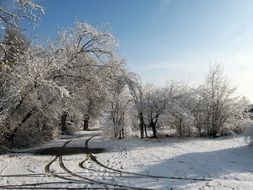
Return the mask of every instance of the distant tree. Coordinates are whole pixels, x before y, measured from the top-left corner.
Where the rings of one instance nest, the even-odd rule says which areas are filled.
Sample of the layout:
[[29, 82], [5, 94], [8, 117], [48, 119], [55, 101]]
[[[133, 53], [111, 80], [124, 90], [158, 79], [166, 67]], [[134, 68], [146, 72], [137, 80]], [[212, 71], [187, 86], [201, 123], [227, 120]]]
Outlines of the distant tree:
[[205, 106], [203, 103], [202, 97], [197, 93], [199, 93], [198, 89], [195, 89], [193, 94], [191, 95], [193, 96], [189, 96], [190, 100], [190, 106], [188, 107], [190, 112], [191, 112], [193, 121], [193, 125], [196, 127], [199, 136], [205, 136], [206, 134], [206, 128], [205, 130], [206, 124], [206, 115]]
[[151, 86], [146, 86], [145, 89], [143, 97], [143, 103], [142, 101], [143, 111], [144, 116], [146, 119], [146, 123], [148, 123], [148, 128], [149, 126], [152, 130], [153, 136], [155, 139], [157, 136], [157, 124], [159, 123], [159, 119], [161, 115], [165, 113], [166, 108], [167, 98], [166, 90], [162, 88], [155, 88]]
[[236, 92], [236, 88], [232, 86], [230, 82], [224, 76], [220, 65], [216, 65], [215, 67], [211, 68], [206, 78], [204, 84], [200, 88], [201, 103], [203, 106], [204, 118], [205, 116], [204, 123], [206, 131], [208, 136], [216, 137], [221, 131], [225, 126], [226, 122], [234, 116], [235, 109], [234, 108], [238, 102], [238, 96], [234, 93]]
[[192, 129], [193, 125], [192, 112], [191, 114], [190, 109], [192, 102], [192, 89], [187, 85], [183, 83], [172, 81], [167, 86], [167, 106], [165, 116], [166, 114], [169, 126], [176, 130], [178, 136], [181, 137], [186, 136], [190, 136], [192, 135], [193, 127]]
[[126, 120], [128, 117], [130, 106], [132, 101], [132, 97], [131, 97], [126, 84], [126, 76], [123, 72], [115, 82], [111, 89], [111, 97], [109, 101], [109, 105], [108, 105], [110, 112], [110, 116], [109, 116], [112, 121], [113, 127], [112, 132], [113, 130], [113, 136], [120, 139], [125, 137], [125, 126]]
[[138, 125], [140, 132], [140, 137], [143, 138], [144, 138], [144, 131], [147, 138], [147, 133], [146, 128], [147, 126], [145, 122], [144, 115], [144, 108], [143, 95], [144, 91], [143, 86], [142, 86], [140, 77], [137, 74], [130, 72], [125, 76], [125, 80], [134, 103], [134, 107], [137, 114], [137, 117], [139, 121], [139, 125]]

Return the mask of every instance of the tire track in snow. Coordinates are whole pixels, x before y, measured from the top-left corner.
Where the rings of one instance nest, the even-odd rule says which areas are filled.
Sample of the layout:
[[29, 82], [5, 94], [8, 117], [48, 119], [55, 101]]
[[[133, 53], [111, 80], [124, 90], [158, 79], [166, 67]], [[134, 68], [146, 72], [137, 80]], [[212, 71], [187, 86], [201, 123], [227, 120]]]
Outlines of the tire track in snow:
[[61, 168], [63, 168], [63, 170], [71, 175], [88, 181], [92, 183], [90, 184], [97, 184], [116, 187], [127, 189], [146, 190], [150, 190], [147, 188], [134, 187], [130, 186], [124, 185], [113, 183], [105, 182], [97, 180], [82, 176], [73, 172], [66, 167], [63, 161], [62, 156], [60, 156], [59, 159], [59, 163]]
[[[59, 164], [62, 169], [69, 174], [75, 177], [77, 177], [88, 181], [92, 184], [97, 184], [104, 185], [104, 188], [107, 189], [109, 188], [107, 186], [117, 187], [126, 189], [130, 189], [145, 190], [150, 190], [147, 188], [134, 187], [130, 186], [124, 185], [113, 183], [101, 181], [93, 179], [86, 177], [83, 176], [73, 172], [66, 167], [63, 161], [62, 155], [60, 156], [59, 157]], [[93, 136], [89, 138], [85, 141], [85, 146], [89, 151], [89, 148], [88, 144], [90, 140], [96, 136], [95, 134], [94, 136]], [[81, 165], [80, 163], [84, 163], [86, 160], [85, 158], [85, 160], [79, 163]], [[92, 155], [92, 153], [89, 153], [85, 155]]]
[[[54, 177], [76, 184], [82, 184], [94, 186], [98, 185], [99, 186], [103, 186], [105, 190], [106, 189], [110, 189], [109, 187], [125, 189], [143, 189], [147, 190], [148, 188], [133, 187], [131, 186], [118, 184], [114, 182], [110, 182], [101, 180], [99, 180], [82, 175], [72, 171], [68, 168], [66, 166], [64, 163], [63, 154], [60, 154], [55, 156], [44, 166], [44, 170], [47, 174], [51, 174]], [[96, 136], [96, 135], [89, 137], [85, 142], [85, 147], [88, 151], [88, 153], [85, 153], [86, 157], [82, 162], [78, 163], [79, 168], [85, 169], [84, 164], [86, 161], [90, 160], [98, 166], [103, 168], [107, 170], [108, 171], [100, 171], [98, 172], [94, 170], [90, 169], [88, 169], [94, 173], [105, 172], [109, 172], [113, 174], [118, 173], [121, 175], [119, 176], [113, 176], [116, 177], [122, 177], [122, 173], [128, 176], [130, 175], [138, 177], [148, 178], [159, 179], [182, 180], [190, 180], [207, 181], [211, 181], [211, 179], [192, 178], [182, 177], [176, 177], [160, 176], [144, 174], [125, 171], [123, 170], [116, 169], [111, 166], [107, 166], [99, 161], [97, 159], [89, 150], [89, 144], [90, 140]], [[70, 174], [70, 177], [63, 176], [58, 174], [51, 170], [51, 166], [58, 160], [59, 161], [58, 163], [61, 168], [68, 174]], [[126, 154], [126, 150], [121, 150], [119, 156], [118, 154], [117, 160], [123, 158]], [[62, 147], [65, 147], [71, 142], [77, 138], [83, 137], [84, 136], [80, 136], [69, 140], [64, 143]], [[115, 158], [114, 156], [114, 160], [116, 160]]]
[[[59, 157], [59, 155], [55, 155], [57, 156], [54, 156], [52, 160], [47, 163], [44, 167], [44, 169], [45, 173], [50, 174], [54, 177], [59, 178], [65, 180], [78, 182], [82, 182], [83, 181], [73, 179], [71, 178], [62, 176], [55, 173], [54, 171], [50, 170], [50, 166], [55, 162], [56, 162]], [[62, 148], [63, 147], [66, 147], [68, 143], [69, 145], [69, 143], [75, 139], [71, 139], [67, 141], [63, 144]], [[80, 138], [79, 136], [78, 138]]]
[[[64, 162], [63, 161], [63, 155], [56, 155], [52, 160], [45, 165], [44, 169], [46, 173], [50, 173], [54, 177], [75, 182], [84, 183], [91, 185], [103, 185], [104, 187], [104, 189], [112, 189], [107, 186], [114, 187], [113, 189], [115, 189], [115, 187], [119, 188], [128, 189], [136, 189], [149, 190], [146, 188], [132, 187], [130, 186], [112, 183], [101, 181], [89, 178], [90, 177], [86, 177], [73, 172], [65, 166]], [[59, 166], [67, 173], [74, 177], [77, 177], [78, 179], [69, 178], [67, 177], [61, 176], [50, 170], [50, 166], [58, 160]], [[85, 143], [85, 147], [89, 150], [88, 144], [90, 140], [96, 136], [97, 135], [94, 135], [86, 140]], [[75, 139], [71, 139], [71, 140], [65, 142], [62, 147], [66, 147], [70, 142], [74, 140]], [[89, 154], [91, 154], [90, 152]], [[81, 179], [83, 180], [80, 180]], [[101, 190], [101, 187], [100, 188]]]

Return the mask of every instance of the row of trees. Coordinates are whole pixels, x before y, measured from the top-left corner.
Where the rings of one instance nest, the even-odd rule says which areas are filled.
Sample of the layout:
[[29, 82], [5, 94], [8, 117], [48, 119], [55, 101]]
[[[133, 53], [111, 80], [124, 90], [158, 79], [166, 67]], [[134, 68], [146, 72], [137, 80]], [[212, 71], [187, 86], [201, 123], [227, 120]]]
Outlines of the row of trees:
[[[117, 107], [117, 113], [124, 113], [124, 118], [128, 110], [130, 111], [127, 117], [135, 123], [135, 126], [139, 128], [141, 137], [148, 137], [147, 128], [152, 131], [152, 137], [157, 137], [157, 132], [158, 128], [167, 128], [176, 130], [176, 136], [192, 136], [192, 135], [217, 137], [217, 136], [243, 132], [245, 126], [246, 118], [244, 111], [249, 102], [244, 98], [240, 97], [236, 94], [236, 89], [231, 85], [230, 81], [226, 79], [222, 72], [222, 69], [220, 65], [216, 65], [210, 68], [209, 72], [205, 78], [204, 82], [197, 87], [194, 88], [182, 83], [174, 82], [168, 83], [166, 87], [160, 88], [153, 87], [152, 85], [141, 86], [140, 82], [133, 77], [124, 81], [130, 81], [130, 83], [126, 83], [127, 91], [124, 92], [132, 95], [132, 99], [131, 104], [120, 92], [116, 93], [117, 98], [113, 98], [112, 104], [125, 105]], [[122, 137], [121, 132], [124, 128], [121, 123], [120, 125], [113, 123], [114, 129], [114, 136]], [[122, 90], [124, 85], [121, 82]], [[114, 115], [110, 118], [114, 120]], [[139, 123], [135, 121], [139, 119]], [[125, 126], [126, 128], [130, 126]]]

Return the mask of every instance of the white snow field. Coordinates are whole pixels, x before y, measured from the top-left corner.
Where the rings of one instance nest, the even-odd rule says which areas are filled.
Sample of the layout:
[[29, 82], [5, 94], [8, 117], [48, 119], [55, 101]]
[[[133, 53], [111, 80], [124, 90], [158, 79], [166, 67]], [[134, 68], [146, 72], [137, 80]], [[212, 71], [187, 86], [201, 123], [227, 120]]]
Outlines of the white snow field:
[[[100, 136], [100, 131], [90, 131], [88, 132], [81, 132], [74, 138], [69, 139], [67, 138], [44, 145], [36, 149], [26, 149], [31, 153], [15, 153], [0, 155], [0, 189], [202, 189], [238, 189], [249, 190], [253, 189], [253, 147], [248, 146], [242, 137], [235, 136], [213, 139], [196, 139], [190, 138], [182, 139], [166, 138], [154, 139], [150, 138], [146, 139], [128, 139], [114, 140], [106, 139]], [[89, 140], [94, 134], [98, 135]], [[90, 154], [89, 151], [94, 152]]]

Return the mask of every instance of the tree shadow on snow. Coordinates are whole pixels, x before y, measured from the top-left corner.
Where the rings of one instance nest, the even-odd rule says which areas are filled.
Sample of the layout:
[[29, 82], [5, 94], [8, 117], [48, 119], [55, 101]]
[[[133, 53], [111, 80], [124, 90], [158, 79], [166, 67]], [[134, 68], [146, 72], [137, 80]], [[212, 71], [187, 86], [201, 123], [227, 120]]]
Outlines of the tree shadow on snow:
[[26, 150], [15, 151], [4, 153], [1, 154], [9, 154], [10, 156], [27, 155], [25, 154], [32, 155], [51, 156], [58, 156], [63, 155], [61, 156], [68, 155], [85, 154], [92, 153], [96, 154], [104, 152], [106, 150], [103, 148], [89, 148], [82, 146], [76, 146], [66, 147], [58, 146], [60, 147], [55, 146], [53, 147], [48, 147], [44, 148], [40, 147]]
[[[253, 151], [252, 147], [248, 146], [243, 146], [241, 147], [233, 148], [207, 152], [200, 152], [190, 153], [179, 155], [163, 161], [157, 164], [145, 166], [142, 173], [149, 171], [149, 174], [154, 175], [172, 176], [176, 177], [197, 178], [204, 178], [214, 180], [218, 178], [227, 179], [240, 180], [238, 177], [238, 173], [243, 174], [249, 173], [253, 174]], [[197, 182], [198, 181], [186, 180], [174, 180], [174, 185], [185, 185], [191, 183]], [[164, 180], [159, 182], [165, 185], [168, 185], [168, 181]]]
[[36, 150], [32, 152], [32, 154], [39, 155], [69, 155], [80, 154], [97, 153], [101, 153], [105, 151], [105, 149], [101, 148], [95, 148], [77, 147], [48, 147], [50, 148], [45, 148]]
[[[240, 138], [240, 136], [236, 137], [230, 136], [228, 137], [223, 137], [214, 139], [212, 138], [194, 138], [194, 137], [176, 138], [165, 137], [159, 138], [142, 138], [144, 139], [139, 138], [135, 138], [115, 139], [93, 139], [89, 142], [89, 146], [92, 147], [99, 147], [104, 148], [108, 151], [105, 152], [117, 152], [123, 149], [128, 150], [140, 150], [147, 149], [145, 150], [151, 149], [168, 146], [168, 147], [172, 147], [177, 148], [181, 145], [183, 145], [187, 143], [194, 143], [195, 141], [199, 142], [200, 141], [210, 141], [210, 142], [214, 141], [218, 141], [227, 140], [231, 138]], [[77, 140], [71, 144], [77, 144], [75, 145], [82, 143], [81, 140]]]

